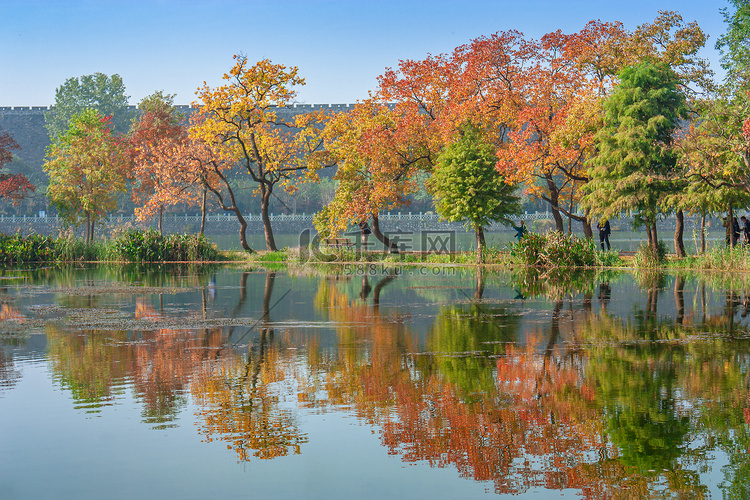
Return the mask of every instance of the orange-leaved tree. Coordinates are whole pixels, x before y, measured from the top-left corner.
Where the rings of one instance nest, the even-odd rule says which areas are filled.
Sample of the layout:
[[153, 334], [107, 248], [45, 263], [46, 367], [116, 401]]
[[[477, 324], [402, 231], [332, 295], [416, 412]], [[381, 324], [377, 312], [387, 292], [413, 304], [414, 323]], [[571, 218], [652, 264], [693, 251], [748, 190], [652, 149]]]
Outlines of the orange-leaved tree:
[[[373, 233], [389, 250], [397, 251], [396, 245], [380, 230], [379, 215], [382, 211], [406, 205], [410, 194], [415, 193], [419, 186], [415, 180], [416, 173], [428, 163], [432, 153], [423, 141], [415, 141], [414, 130], [406, 131], [398, 109], [394, 109], [373, 99], [357, 104], [350, 112], [338, 114], [330, 120], [325, 131], [326, 148], [337, 162], [338, 168], [334, 178], [338, 183], [334, 198], [316, 220], [319, 231], [335, 234], [346, 229], [349, 224], [373, 218]], [[413, 127], [420, 127], [412, 122]]]
[[138, 119], [132, 124], [128, 138], [128, 151], [132, 164], [128, 175], [132, 183], [132, 198], [136, 206], [135, 212], [140, 220], [148, 219], [158, 212], [158, 231], [163, 234], [162, 224], [164, 207], [187, 201], [180, 190], [172, 190], [174, 177], [179, 174], [180, 165], [173, 161], [167, 161], [172, 155], [173, 149], [186, 139], [187, 131], [182, 123], [183, 117], [172, 104], [174, 96], [158, 91], [142, 99], [138, 107], [141, 113]]
[[[234, 56], [235, 65], [223, 78], [227, 83], [213, 89], [206, 84], [197, 90], [200, 101], [197, 105], [202, 118], [195, 126], [192, 134], [195, 138], [222, 150], [224, 155], [237, 161], [257, 185], [253, 192], [260, 197], [263, 226], [267, 250], [277, 250], [269, 215], [269, 208], [274, 189], [279, 185], [291, 191], [295, 190], [295, 184], [309, 178], [315, 178], [316, 169], [327, 165], [320, 135], [326, 116], [322, 111], [295, 114], [289, 109], [296, 95], [294, 87], [306, 83], [298, 74], [298, 68], [275, 64], [266, 58], [251, 66], [245, 55]], [[243, 237], [242, 245], [245, 250], [250, 249]]]
[[153, 164], [151, 168], [155, 172], [165, 172], [159, 182], [153, 184], [153, 192], [147, 197], [143, 206], [138, 209], [140, 215], [152, 214], [162, 206], [170, 205], [178, 202], [193, 203], [200, 199], [202, 216], [200, 233], [204, 234], [207, 206], [207, 194], [212, 193], [221, 209], [235, 214], [240, 224], [240, 239], [243, 247], [249, 247], [246, 237], [247, 222], [236, 202], [235, 188], [228, 178], [237, 161], [229, 155], [229, 151], [214, 143], [209, 143], [201, 139], [197, 133], [204, 118], [201, 114], [193, 114], [190, 118], [190, 125], [184, 128], [184, 132], [164, 143], [152, 158]]
[[181, 167], [180, 183], [177, 187], [184, 190], [194, 187], [198, 187], [202, 196], [201, 206], [203, 215], [201, 229], [205, 226], [206, 198], [208, 193], [213, 194], [216, 202], [222, 210], [234, 213], [240, 225], [239, 233], [241, 246], [245, 249], [250, 249], [246, 236], [247, 222], [238, 205], [235, 188], [230, 180], [230, 173], [236, 164], [236, 160], [231, 156], [229, 151], [218, 144], [205, 141], [200, 137], [200, 126], [205, 117], [198, 114], [192, 116], [188, 139], [180, 144], [174, 153]]
[[562, 198], [566, 191], [571, 195], [577, 179], [562, 175], [565, 170], [576, 176], [586, 158], [586, 148], [580, 148], [580, 141], [559, 140], [558, 133], [569, 125], [568, 111], [586, 83], [575, 62], [566, 56], [564, 49], [570, 37], [559, 32], [546, 34], [538, 43], [536, 62], [524, 73], [523, 86], [529, 90], [518, 103], [518, 107], [509, 140], [498, 149], [498, 171], [511, 182], [526, 182], [531, 193], [549, 203], [558, 231], [564, 230], [561, 212]]
[[335, 177], [339, 184], [333, 200], [316, 220], [317, 229], [338, 233], [350, 224], [367, 220], [372, 217], [374, 235], [391, 251], [397, 251], [397, 245], [380, 230], [379, 214], [383, 211], [408, 205], [410, 196], [419, 189], [418, 172], [430, 171], [444, 144], [442, 128], [439, 122], [444, 121], [451, 102], [452, 83], [456, 73], [452, 60], [445, 55], [427, 57], [421, 61], [401, 60], [397, 69], [388, 69], [379, 78], [378, 91], [346, 113], [340, 114], [329, 122], [324, 135], [327, 149], [339, 167]]
[[[600, 100], [614, 84], [614, 76], [622, 65], [621, 45], [628, 35], [620, 24], [591, 21], [579, 33], [565, 34], [559, 31], [546, 34], [538, 41], [526, 41], [524, 45], [524, 65], [521, 71], [515, 71], [513, 83], [508, 78], [501, 80], [508, 89], [500, 88], [499, 96], [504, 98], [505, 115], [512, 128], [507, 140], [498, 150], [498, 170], [511, 181], [525, 183], [530, 194], [548, 202], [558, 231], [564, 231], [562, 214], [582, 223], [585, 235], [591, 237], [591, 223], [588, 213], [576, 214], [576, 209], [581, 193], [580, 187], [588, 181], [586, 162], [596, 153], [596, 145], [593, 137], [601, 121]], [[510, 82], [514, 84], [512, 94]]]

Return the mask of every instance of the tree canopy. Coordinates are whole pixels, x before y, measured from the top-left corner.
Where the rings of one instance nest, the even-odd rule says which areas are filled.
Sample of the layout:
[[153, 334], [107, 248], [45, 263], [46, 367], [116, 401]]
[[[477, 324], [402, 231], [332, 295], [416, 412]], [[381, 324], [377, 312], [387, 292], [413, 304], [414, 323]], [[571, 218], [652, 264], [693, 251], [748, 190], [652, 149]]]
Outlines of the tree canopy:
[[98, 72], [94, 74], [68, 78], [61, 86], [56, 89], [54, 109], [44, 114], [48, 132], [53, 142], [60, 135], [67, 131], [72, 118], [86, 109], [95, 109], [103, 116], [112, 116], [112, 128], [114, 133], [123, 135], [127, 133], [136, 112], [129, 107], [124, 84], [122, 79], [118, 74], [108, 75]]
[[604, 127], [595, 135], [599, 145], [599, 153], [591, 160], [589, 173], [590, 181], [584, 188], [587, 194], [584, 203], [593, 209], [595, 214], [608, 218], [616, 217], [625, 212], [633, 213], [646, 226], [649, 246], [655, 251], [657, 246], [656, 221], [662, 199], [674, 190], [674, 173], [678, 156], [673, 144], [678, 121], [686, 115], [685, 96], [677, 90], [677, 76], [666, 64], [647, 61], [631, 67], [626, 67], [620, 74], [620, 83], [604, 102]]
[[506, 183], [504, 178], [495, 170], [495, 145], [485, 142], [479, 129], [468, 123], [461, 128], [459, 137], [442, 152], [437, 161], [431, 178], [428, 185], [435, 198], [436, 211], [442, 218], [449, 221], [466, 221], [466, 225], [475, 231], [478, 261], [482, 262], [482, 253], [485, 246], [484, 228], [492, 222], [510, 223], [510, 217], [520, 213], [519, 198], [514, 194], [515, 186]]
[[104, 117], [95, 110], [87, 109], [72, 117], [68, 130], [50, 147], [44, 167], [50, 178], [48, 193], [50, 200], [58, 209], [63, 218], [75, 225], [86, 222], [86, 242], [92, 241], [96, 221], [115, 209], [118, 194], [125, 191], [125, 171], [128, 164], [125, 148], [124, 140], [113, 133], [110, 127], [109, 117]]
[[[325, 164], [320, 135], [326, 116], [321, 112], [299, 113], [289, 120], [282, 118], [275, 110], [292, 105], [296, 94], [294, 87], [305, 84], [296, 67], [287, 67], [264, 59], [252, 65], [244, 55], [235, 55], [235, 66], [223, 78], [227, 83], [215, 88], [205, 85], [198, 90], [200, 121], [194, 129], [193, 136], [224, 151], [225, 156], [235, 158], [258, 187], [252, 193], [259, 195], [266, 246], [268, 250], [277, 250], [269, 215], [270, 200], [277, 185], [292, 191], [307, 176], [315, 177], [314, 170]], [[244, 248], [249, 249], [245, 240], [241, 238]]]
[[733, 12], [726, 7], [720, 9], [728, 30], [716, 40], [715, 48], [721, 52], [721, 65], [727, 72], [725, 79], [725, 83], [730, 86], [747, 90], [750, 83], [750, 2], [746, 0], [727, 0], [734, 8]]
[[188, 200], [187, 192], [180, 190], [169, 190], [164, 187], [174, 185], [171, 181], [181, 167], [177, 162], [168, 161], [174, 149], [187, 139], [187, 129], [183, 124], [184, 118], [175, 108], [173, 102], [174, 96], [158, 91], [144, 98], [139, 105], [140, 115], [132, 124], [127, 141], [127, 151], [132, 163], [128, 175], [132, 183], [131, 196], [136, 205], [135, 213], [141, 219], [145, 219], [158, 212], [158, 229], [162, 233], [162, 222], [164, 207]]

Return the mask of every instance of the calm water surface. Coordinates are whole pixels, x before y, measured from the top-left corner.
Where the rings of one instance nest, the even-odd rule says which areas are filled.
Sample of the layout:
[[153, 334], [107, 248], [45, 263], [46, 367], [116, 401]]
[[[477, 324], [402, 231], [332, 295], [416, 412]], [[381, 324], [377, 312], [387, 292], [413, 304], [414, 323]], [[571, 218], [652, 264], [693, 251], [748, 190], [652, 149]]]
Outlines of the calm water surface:
[[709, 284], [696, 278], [664, 275], [568, 275], [564, 286], [550, 278], [456, 269], [349, 266], [332, 271], [263, 271], [178, 269], [126, 270], [114, 268], [6, 271], [0, 282], [0, 499], [173, 498], [750, 498], [750, 391], [750, 296], [715, 277]]

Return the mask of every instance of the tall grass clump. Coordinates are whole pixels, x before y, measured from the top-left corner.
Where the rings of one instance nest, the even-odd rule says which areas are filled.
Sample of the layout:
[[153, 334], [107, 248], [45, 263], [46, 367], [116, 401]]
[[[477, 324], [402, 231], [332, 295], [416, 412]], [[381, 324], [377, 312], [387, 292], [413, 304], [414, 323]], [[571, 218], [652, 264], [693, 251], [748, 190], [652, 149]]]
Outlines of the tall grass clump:
[[87, 245], [84, 241], [76, 238], [70, 235], [61, 236], [54, 240], [54, 260], [60, 262], [98, 261], [106, 258], [107, 252], [107, 247], [105, 243], [97, 242], [93, 242]]
[[635, 267], [648, 268], [658, 267], [664, 264], [666, 260], [667, 248], [665, 242], [659, 240], [656, 252], [647, 244], [643, 243], [637, 249], [634, 255], [633, 262]]
[[750, 248], [741, 246], [735, 246], [734, 248], [724, 247], [718, 248], [714, 248], [707, 252], [675, 261], [671, 263], [672, 267], [692, 268], [696, 269], [713, 270], [750, 271]]
[[616, 252], [601, 252], [592, 240], [564, 234], [556, 231], [542, 234], [534, 233], [527, 235], [517, 243], [510, 245], [509, 249], [511, 262], [519, 265], [546, 268], [556, 267], [569, 268], [600, 267], [598, 266], [610, 267], [619, 266], [621, 262]]
[[215, 245], [210, 243], [203, 235], [184, 235], [174, 234], [163, 236], [153, 229], [144, 231], [131, 229], [115, 238], [109, 245], [109, 258], [113, 260], [122, 260], [130, 262], [173, 262], [196, 261], [207, 261], [218, 260], [218, 251]]
[[291, 259], [291, 258], [287, 250], [279, 250], [275, 251], [258, 252], [253, 255], [252, 260], [258, 262], [284, 262]]

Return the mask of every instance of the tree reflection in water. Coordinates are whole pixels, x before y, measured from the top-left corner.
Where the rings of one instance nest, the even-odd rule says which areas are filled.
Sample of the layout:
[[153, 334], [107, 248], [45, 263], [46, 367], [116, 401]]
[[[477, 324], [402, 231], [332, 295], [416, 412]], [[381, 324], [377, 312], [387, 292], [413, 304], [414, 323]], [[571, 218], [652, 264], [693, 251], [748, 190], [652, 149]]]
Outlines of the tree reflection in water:
[[[716, 453], [726, 453], [722, 489], [727, 498], [750, 498], [749, 412], [750, 343], [745, 315], [747, 292], [728, 286], [721, 308], [708, 307], [706, 285], [688, 277], [641, 273], [628, 293], [615, 275], [566, 276], [565, 282], [527, 272], [510, 283], [490, 273], [477, 273], [468, 292], [440, 301], [421, 339], [409, 308], [395, 307], [387, 299], [390, 289], [405, 294], [406, 287], [395, 275], [321, 277], [314, 297], [315, 315], [335, 331], [336, 346], [324, 349], [302, 331], [279, 330], [273, 306], [281, 295], [274, 288], [280, 274], [269, 271], [257, 285], [263, 289], [260, 319], [244, 333], [252, 339], [246, 353], [229, 347], [240, 338], [238, 328], [188, 331], [163, 329], [133, 332], [63, 332], [49, 326], [48, 334], [52, 363], [60, 384], [70, 390], [77, 405], [93, 410], [115, 399], [126, 381], [131, 381], [143, 406], [143, 420], [155, 426], [171, 424], [189, 394], [196, 405], [200, 432], [206, 441], [224, 441], [241, 461], [272, 458], [301, 452], [308, 438], [298, 419], [299, 411], [348, 411], [380, 429], [380, 438], [389, 453], [441, 467], [454, 467], [462, 476], [493, 483], [496, 493], [518, 494], [534, 488], [576, 489], [586, 498], [706, 497], [708, 493], [701, 476]], [[250, 273], [243, 273], [233, 317], [241, 314], [248, 302]], [[533, 300], [549, 308], [538, 321], [528, 320], [526, 302]], [[615, 313], [618, 294], [632, 293], [633, 311]], [[168, 314], [139, 301], [136, 314], [142, 319]], [[497, 289], [516, 290], [522, 301], [497, 298]], [[203, 292], [201, 316], [207, 317], [207, 299]]]
[[[280, 390], [279, 383], [295, 377], [293, 362], [283, 358], [281, 351], [274, 343], [274, 331], [271, 316], [271, 304], [276, 272], [266, 273], [260, 321], [255, 327], [259, 330], [259, 339], [250, 345], [247, 356], [234, 354], [217, 362], [203, 364], [192, 387], [193, 396], [200, 407], [198, 414], [201, 421], [199, 431], [208, 443], [216, 439], [226, 441], [228, 447], [234, 450], [240, 461], [247, 461], [251, 458], [270, 459], [286, 455], [291, 451], [297, 454], [301, 452], [300, 446], [307, 442], [307, 436], [299, 429], [295, 410], [284, 407], [284, 390]], [[241, 276], [240, 302], [233, 315], [237, 314], [247, 297], [247, 272]]]

